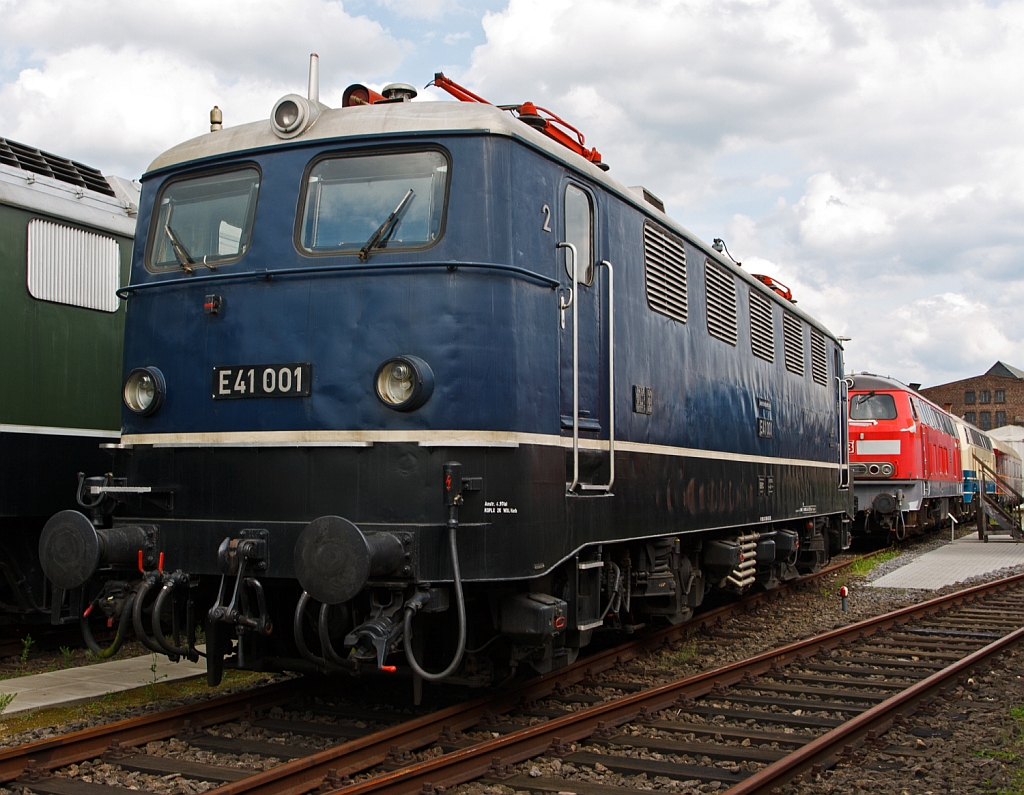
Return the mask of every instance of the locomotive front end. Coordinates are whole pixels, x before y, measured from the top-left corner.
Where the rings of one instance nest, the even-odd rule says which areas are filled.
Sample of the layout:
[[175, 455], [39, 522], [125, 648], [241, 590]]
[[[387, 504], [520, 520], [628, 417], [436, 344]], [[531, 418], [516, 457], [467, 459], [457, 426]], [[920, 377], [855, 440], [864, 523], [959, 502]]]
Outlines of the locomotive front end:
[[[447, 678], [459, 667], [468, 640], [479, 646], [491, 639], [492, 598], [463, 592], [475, 582], [523, 579], [564, 558], [563, 451], [545, 458], [519, 446], [547, 397], [530, 387], [533, 368], [557, 372], [557, 350], [544, 357], [527, 351], [552, 297], [554, 280], [500, 261], [509, 234], [492, 220], [507, 213], [508, 196], [481, 188], [503, 155], [485, 137], [487, 117], [501, 111], [478, 109], [466, 120], [426, 103], [410, 111], [411, 86], [395, 86], [378, 103], [330, 110], [316, 100], [289, 95], [275, 104], [271, 121], [218, 130], [163, 154], [146, 175], [128, 302], [122, 439], [110, 477], [90, 479], [91, 514], [67, 511], [50, 518], [39, 547], [49, 579], [68, 596], [90, 640], [89, 616], [103, 613], [154, 650], [175, 657], [197, 657], [196, 636], [204, 629], [211, 681], [232, 651], [239, 667], [357, 672], [393, 670], [387, 657], [401, 648], [419, 679]], [[494, 602], [525, 647], [545, 649], [565, 626], [566, 601], [519, 605], [511, 587]], [[443, 132], [466, 124], [482, 129], [478, 137]], [[491, 671], [468, 670], [467, 681], [490, 681]]]
[[951, 514], [957, 519], [963, 511], [963, 480], [960, 443], [956, 426], [957, 420], [906, 386], [894, 380], [866, 374], [854, 376], [850, 394], [850, 466], [853, 477], [859, 518], [854, 531], [861, 535], [891, 537], [901, 540], [945, 520]]

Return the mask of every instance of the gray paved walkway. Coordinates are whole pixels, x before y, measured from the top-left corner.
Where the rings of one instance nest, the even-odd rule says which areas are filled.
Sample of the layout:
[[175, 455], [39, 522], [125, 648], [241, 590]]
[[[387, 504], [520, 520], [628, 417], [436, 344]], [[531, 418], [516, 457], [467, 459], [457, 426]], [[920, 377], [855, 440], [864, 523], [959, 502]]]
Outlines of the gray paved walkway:
[[[16, 697], [4, 713], [5, 716], [58, 705], [67, 706], [88, 702], [107, 694], [142, 687], [155, 681], [168, 682], [205, 674], [205, 658], [194, 664], [185, 660], [172, 664], [165, 656], [150, 655], [4, 680], [0, 680], [0, 693], [17, 693]], [[151, 667], [156, 663], [155, 675]]]
[[920, 556], [905, 566], [889, 573], [870, 583], [872, 587], [921, 589], [934, 590], [1003, 568], [1024, 565], [1024, 543], [1017, 543], [1008, 535], [990, 535], [988, 543], [981, 542], [976, 535], [969, 535]]

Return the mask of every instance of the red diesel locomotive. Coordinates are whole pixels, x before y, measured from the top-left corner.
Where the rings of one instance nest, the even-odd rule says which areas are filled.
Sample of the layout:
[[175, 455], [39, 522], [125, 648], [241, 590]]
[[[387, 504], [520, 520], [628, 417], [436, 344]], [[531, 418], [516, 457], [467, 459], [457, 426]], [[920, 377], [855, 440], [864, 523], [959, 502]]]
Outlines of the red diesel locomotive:
[[958, 518], [963, 512], [963, 474], [960, 445], [954, 418], [907, 386], [893, 379], [867, 374], [853, 376], [849, 394], [849, 448], [857, 515], [853, 528], [854, 535], [895, 534], [897, 539], [929, 529], [951, 514]]

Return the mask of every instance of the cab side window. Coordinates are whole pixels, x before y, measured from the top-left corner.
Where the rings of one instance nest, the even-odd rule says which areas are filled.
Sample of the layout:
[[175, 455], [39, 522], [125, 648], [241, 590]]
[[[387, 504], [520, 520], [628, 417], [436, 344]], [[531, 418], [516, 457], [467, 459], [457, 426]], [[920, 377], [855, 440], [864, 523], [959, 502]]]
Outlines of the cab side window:
[[[589, 285], [593, 282], [594, 270], [592, 248], [593, 226], [593, 214], [590, 198], [586, 192], [569, 183], [566, 188], [564, 203], [565, 240], [576, 247], [579, 271], [578, 282]], [[569, 249], [564, 249], [565, 265], [568, 276], [572, 277], [572, 255]]]

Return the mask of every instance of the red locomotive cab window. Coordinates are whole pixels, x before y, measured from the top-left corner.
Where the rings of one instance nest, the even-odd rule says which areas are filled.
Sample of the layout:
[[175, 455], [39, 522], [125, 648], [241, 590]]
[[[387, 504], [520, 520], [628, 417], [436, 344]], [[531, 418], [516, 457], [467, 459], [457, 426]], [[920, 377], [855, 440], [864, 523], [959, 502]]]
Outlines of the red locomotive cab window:
[[850, 420], [895, 420], [898, 415], [894, 399], [891, 394], [870, 392], [850, 395]]

